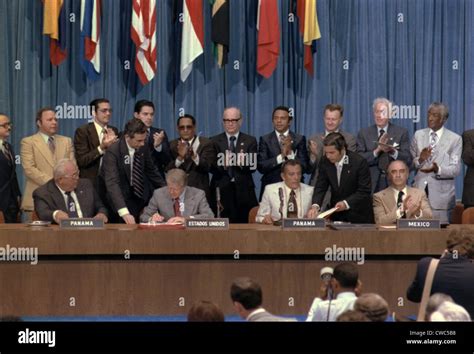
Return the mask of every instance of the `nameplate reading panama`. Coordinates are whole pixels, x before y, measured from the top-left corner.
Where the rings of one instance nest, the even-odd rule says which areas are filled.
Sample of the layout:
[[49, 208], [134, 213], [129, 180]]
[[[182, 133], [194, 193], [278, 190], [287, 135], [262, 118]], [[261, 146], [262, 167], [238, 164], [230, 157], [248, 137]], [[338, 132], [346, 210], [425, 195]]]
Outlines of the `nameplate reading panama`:
[[228, 229], [229, 227], [229, 219], [227, 218], [204, 219], [200, 219], [194, 218], [192, 219], [186, 219], [186, 228], [192, 228], [197, 229], [202, 228], [223, 229]]
[[283, 229], [296, 228], [317, 228], [321, 229], [321, 228], [325, 229], [325, 220], [323, 219], [305, 219], [289, 218], [285, 218], [287, 219], [283, 219], [282, 227]]
[[440, 229], [440, 220], [426, 219], [398, 219], [397, 222], [397, 228], [400, 229]]
[[71, 218], [69, 219], [65, 219], [61, 220], [60, 224], [60, 228], [73, 229], [92, 229], [90, 228], [99, 229], [104, 228], [104, 221], [100, 219], [86, 218]]

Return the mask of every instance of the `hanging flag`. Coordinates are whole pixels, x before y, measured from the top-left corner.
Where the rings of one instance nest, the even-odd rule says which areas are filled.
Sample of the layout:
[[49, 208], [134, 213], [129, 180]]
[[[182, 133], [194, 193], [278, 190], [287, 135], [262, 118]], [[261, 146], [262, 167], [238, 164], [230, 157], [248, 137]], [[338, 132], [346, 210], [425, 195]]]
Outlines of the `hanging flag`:
[[203, 5], [201, 0], [183, 0], [183, 27], [182, 31], [181, 54], [180, 76], [183, 83], [186, 80], [192, 70], [194, 60], [203, 53], [204, 43]]
[[316, 0], [297, 0], [297, 15], [299, 19], [299, 31], [303, 37], [304, 49], [304, 67], [310, 75], [314, 75], [313, 62], [313, 54], [315, 50], [314, 41], [321, 37], [317, 15], [317, 7]]
[[257, 27], [258, 32], [257, 51], [257, 72], [266, 78], [269, 78], [272, 74], [276, 67], [278, 62], [280, 42], [280, 30], [278, 16], [277, 0], [259, 0], [258, 6]]
[[63, 6], [63, 0], [43, 0], [43, 35], [50, 35], [50, 60], [53, 65], [57, 66], [62, 63], [67, 56], [66, 45], [66, 25], [67, 21], [65, 11], [65, 6]]
[[80, 63], [89, 80], [96, 80], [100, 78], [100, 40], [101, 18], [101, 0], [81, 0], [81, 30], [80, 53]]
[[144, 85], [151, 81], [155, 75], [157, 67], [156, 31], [156, 4], [155, 0], [132, 0], [132, 16], [131, 37], [136, 47], [135, 69], [143, 86]]
[[211, 36], [213, 41], [215, 45], [215, 53], [218, 65], [220, 68], [227, 63], [228, 59], [229, 43], [229, 0], [211, 0], [212, 7]]

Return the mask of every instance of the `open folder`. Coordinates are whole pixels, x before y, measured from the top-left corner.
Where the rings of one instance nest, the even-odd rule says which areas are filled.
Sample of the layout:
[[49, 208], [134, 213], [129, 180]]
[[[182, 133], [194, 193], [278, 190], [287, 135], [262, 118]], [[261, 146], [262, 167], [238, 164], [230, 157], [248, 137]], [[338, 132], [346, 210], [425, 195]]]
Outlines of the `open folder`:
[[325, 211], [326, 212], [319, 213], [317, 217], [318, 219], [325, 218], [329, 216], [335, 212], [338, 208], [334, 207], [330, 209]]

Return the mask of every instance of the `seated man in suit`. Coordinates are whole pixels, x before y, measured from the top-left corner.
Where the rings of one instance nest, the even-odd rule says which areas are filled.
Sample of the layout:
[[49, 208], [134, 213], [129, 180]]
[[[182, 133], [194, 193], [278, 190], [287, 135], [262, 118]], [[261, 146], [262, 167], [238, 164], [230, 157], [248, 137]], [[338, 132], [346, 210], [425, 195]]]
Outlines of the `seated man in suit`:
[[441, 223], [449, 223], [449, 219], [456, 202], [455, 189], [455, 179], [459, 174], [461, 170], [462, 140], [461, 136], [444, 127], [449, 115], [448, 107], [444, 104], [439, 102], [433, 102], [428, 109], [428, 128], [421, 129], [415, 132], [411, 145], [410, 150], [413, 157], [413, 164], [416, 171], [414, 182], [414, 186], [425, 191], [428, 197], [433, 213], [434, 218], [440, 219]]
[[[266, 186], [259, 208], [256, 218], [257, 223], [271, 224], [282, 218], [303, 218], [307, 216], [308, 211], [311, 207], [312, 203], [313, 187], [301, 183], [302, 169], [301, 163], [297, 160], [288, 160], [281, 166], [281, 177], [283, 181], [271, 184]], [[283, 203], [282, 214], [280, 216], [280, 209], [281, 203]]]
[[40, 220], [55, 222], [59, 224], [62, 219], [73, 218], [94, 218], [101, 219], [105, 222], [108, 221], [106, 208], [103, 205], [90, 180], [85, 178], [79, 178], [79, 171], [75, 161], [68, 159], [62, 159], [54, 166], [54, 178], [42, 186], [36, 189], [33, 193], [34, 206]]
[[331, 188], [331, 195], [330, 208], [338, 208], [329, 218], [334, 221], [342, 221], [354, 223], [373, 223], [373, 210], [370, 206], [372, 205], [370, 172], [367, 161], [361, 156], [354, 152], [348, 151], [344, 138], [340, 133], [331, 133], [323, 141], [325, 156], [321, 161], [318, 180], [315, 187], [313, 197], [313, 205], [308, 213], [308, 217], [315, 218], [319, 213], [321, 204], [328, 189]]
[[128, 224], [134, 224], [138, 221], [140, 212], [148, 204], [154, 189], [164, 186], [165, 182], [152, 160], [149, 150], [145, 145], [146, 133], [146, 125], [140, 120], [134, 118], [126, 124], [123, 136], [115, 143], [108, 148], [104, 156], [99, 177], [101, 180], [99, 186], [105, 186], [107, 194], [107, 200], [113, 222], [124, 222]]
[[155, 222], [167, 221], [171, 223], [178, 222], [184, 223], [184, 218], [189, 217], [213, 218], [214, 215], [207, 202], [204, 191], [197, 188], [187, 186], [187, 175], [183, 170], [177, 169], [173, 169], [167, 172], [166, 179], [167, 186], [155, 190], [153, 195], [148, 205], [144, 210], [141, 216], [141, 221], [146, 222], [150, 221]]
[[377, 193], [373, 197], [373, 203], [375, 222], [378, 224], [391, 224], [395, 223], [397, 219], [404, 218], [425, 218], [432, 219], [432, 214], [431, 207], [424, 191], [416, 188], [408, 187], [407, 182], [409, 174], [409, 169], [404, 161], [396, 160], [391, 162], [387, 169], [387, 173], [390, 183], [389, 187]]
[[[308, 139], [309, 161], [311, 175], [309, 185], [315, 186], [317, 178], [319, 163], [324, 154], [323, 149], [323, 139], [329, 134], [333, 132], [338, 132], [343, 135], [349, 150], [355, 152], [357, 147], [356, 138], [351, 134], [340, 129], [343, 121], [343, 114], [344, 110], [342, 106], [338, 104], [329, 104], [325, 106], [324, 113], [324, 120], [325, 132], [314, 134]], [[330, 195], [326, 197], [329, 199]]]
[[[472, 281], [474, 278], [474, 236], [470, 230], [453, 230], [449, 235], [447, 241], [447, 248], [441, 258], [435, 272], [430, 294], [441, 293], [451, 296], [454, 301], [465, 308], [473, 319], [474, 317], [474, 282]], [[427, 273], [432, 257], [425, 257], [420, 260], [417, 266], [416, 274], [414, 279], [407, 291], [407, 299], [417, 303], [421, 301]]]
[[[376, 98], [373, 103], [374, 125], [368, 127], [360, 130], [357, 137], [357, 152], [367, 160], [370, 169], [372, 193], [385, 189], [388, 185], [386, 170], [389, 163], [394, 160], [403, 160], [409, 167], [411, 164], [410, 146], [408, 130], [397, 125], [392, 124], [390, 120], [392, 112], [392, 102], [385, 98]], [[392, 148], [396, 143], [399, 148]]]
[[272, 115], [272, 119], [274, 130], [270, 133], [261, 137], [259, 142], [257, 160], [257, 169], [262, 174], [260, 200], [262, 199], [263, 193], [266, 185], [282, 181], [281, 176], [281, 165], [287, 160], [299, 160], [302, 167], [302, 174], [306, 173], [308, 168], [308, 156], [305, 137], [290, 131], [290, 126], [293, 118], [290, 114], [289, 108], [284, 106], [280, 106], [275, 108]]
[[297, 321], [294, 319], [275, 316], [265, 310], [262, 306], [262, 290], [259, 284], [247, 277], [242, 277], [234, 280], [231, 286], [230, 293], [233, 304], [239, 316], [249, 322], [292, 322]]
[[[361, 283], [359, 279], [357, 264], [347, 262], [338, 264], [334, 269], [332, 278], [330, 279], [329, 283], [323, 282], [320, 288], [320, 296], [314, 299], [308, 314], [306, 321], [328, 321], [335, 322], [338, 316], [348, 310], [353, 309], [354, 304], [361, 289]], [[329, 295], [329, 289], [333, 291], [333, 295]], [[329, 296], [333, 296], [332, 300]]]

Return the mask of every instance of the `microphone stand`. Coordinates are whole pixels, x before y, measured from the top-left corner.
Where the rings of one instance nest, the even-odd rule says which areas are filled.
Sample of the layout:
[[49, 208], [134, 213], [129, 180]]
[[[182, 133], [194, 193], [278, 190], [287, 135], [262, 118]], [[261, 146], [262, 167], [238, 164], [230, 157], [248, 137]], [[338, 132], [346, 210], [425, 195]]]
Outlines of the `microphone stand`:
[[280, 226], [282, 225], [283, 215], [283, 199], [280, 199], [280, 208], [279, 206], [280, 219], [273, 222], [273, 225], [276, 226]]

